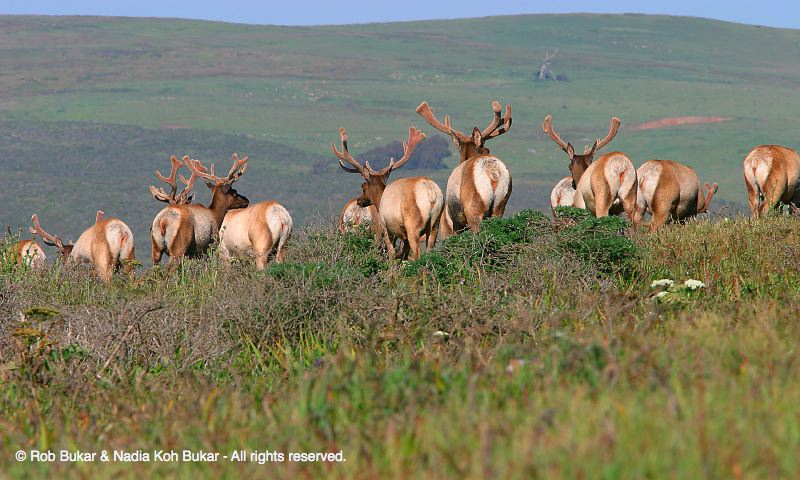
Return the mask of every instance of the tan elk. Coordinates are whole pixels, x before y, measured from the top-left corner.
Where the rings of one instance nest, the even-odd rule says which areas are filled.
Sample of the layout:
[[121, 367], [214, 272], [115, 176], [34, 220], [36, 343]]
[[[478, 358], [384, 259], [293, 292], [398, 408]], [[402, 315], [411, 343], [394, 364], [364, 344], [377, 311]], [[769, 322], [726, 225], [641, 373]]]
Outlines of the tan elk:
[[[177, 188], [175, 176], [179, 167], [173, 159], [171, 177], [163, 177], [157, 170], [155, 175], [171, 187], [171, 193], [167, 194], [161, 189], [151, 188], [151, 192], [157, 200], [171, 204], [158, 213], [153, 221], [151, 232], [153, 265], [159, 264], [164, 253], [170, 256], [170, 263], [174, 264], [185, 256], [198, 256], [204, 254], [211, 243], [218, 237], [218, 233], [228, 210], [247, 207], [249, 203], [248, 199], [237, 192], [231, 185], [246, 172], [248, 157], [241, 159], [234, 153], [232, 157], [233, 165], [226, 177], [218, 177], [214, 176], [214, 167], [212, 163], [210, 172], [197, 160], [184, 156], [182, 163], [189, 168], [193, 175], [187, 180], [181, 174], [181, 179], [186, 185], [184, 191], [176, 197]], [[189, 200], [188, 193], [192, 188], [196, 178], [204, 178], [208, 187], [212, 190], [210, 203], [208, 207], [202, 205], [185, 203]]]
[[707, 182], [704, 185], [706, 190], [704, 195], [698, 175], [693, 168], [670, 160], [650, 160], [641, 165], [637, 171], [637, 179], [638, 187], [637, 194], [636, 223], [641, 222], [645, 214], [649, 212], [651, 216], [649, 226], [652, 231], [658, 229], [671, 220], [682, 221], [707, 211], [710, 202], [718, 187], [717, 182], [712, 185]]
[[575, 196], [576, 190], [572, 187], [573, 179], [571, 176], [567, 176], [558, 182], [551, 192], [550, 199], [552, 213], [555, 215], [555, 208], [557, 207], [574, 206]]
[[745, 184], [752, 216], [757, 219], [782, 203], [796, 207], [800, 206], [800, 156], [796, 150], [776, 145], [763, 145], [753, 149], [746, 157], [743, 164]]
[[29, 266], [34, 268], [38, 268], [44, 265], [46, 261], [46, 254], [40, 245], [34, 239], [28, 240], [19, 240], [14, 248], [15, 262], [17, 266]]
[[552, 115], [547, 115], [542, 124], [542, 128], [559, 147], [566, 153], [570, 160], [569, 168], [573, 179], [572, 186], [576, 191], [574, 206], [587, 209], [596, 217], [603, 217], [613, 213], [612, 208], [617, 198], [621, 203], [622, 209], [635, 226], [635, 217], [637, 185], [635, 166], [623, 152], [610, 152], [594, 160], [595, 153], [609, 143], [616, 136], [621, 121], [616, 117], [612, 118], [609, 132], [603, 140], [597, 139], [591, 147], [586, 147], [583, 154], [576, 154], [571, 143], [563, 141], [552, 127]]
[[377, 206], [379, 220], [384, 231], [383, 237], [390, 259], [395, 257], [394, 241], [397, 237], [403, 242], [401, 258], [407, 258], [410, 250], [412, 259], [418, 259], [421, 253], [420, 237], [425, 234], [428, 252], [435, 246], [443, 204], [443, 196], [441, 190], [434, 181], [426, 177], [415, 177], [399, 179], [387, 185], [388, 177], [392, 171], [401, 167], [408, 161], [416, 145], [425, 138], [424, 134], [412, 126], [409, 130], [408, 142], [403, 144], [404, 156], [398, 161], [391, 159], [388, 166], [378, 171], [373, 170], [367, 161], [362, 165], [351, 156], [348, 150], [347, 134], [344, 128], [340, 129], [342, 152], [332, 142], [331, 149], [338, 158], [340, 167], [350, 173], [360, 173], [365, 180], [362, 185], [362, 194], [357, 200], [357, 204], [362, 207], [373, 205]]
[[57, 247], [65, 260], [94, 264], [95, 271], [103, 281], [110, 282], [114, 272], [122, 268], [127, 274], [132, 274], [134, 267], [130, 262], [135, 259], [134, 239], [131, 229], [121, 220], [111, 217], [103, 219], [103, 211], [98, 211], [95, 224], [85, 230], [74, 244], [65, 245], [59, 236], [49, 235], [40, 225], [37, 213], [31, 217], [32, 226], [29, 232], [41, 236], [45, 244]]
[[242, 254], [255, 258], [256, 266], [259, 270], [266, 268], [270, 255], [274, 255], [275, 262], [280, 263], [284, 261], [286, 244], [292, 232], [293, 222], [289, 212], [281, 205], [274, 201], [264, 201], [249, 206], [245, 208], [232, 210], [227, 213], [220, 229], [220, 256], [226, 262], [234, 255]]
[[366, 207], [360, 207], [357, 202], [358, 197], [354, 197], [346, 202], [339, 215], [339, 219], [338, 232], [343, 233], [351, 230], [352, 228], [362, 226], [362, 225], [371, 227], [378, 224], [377, 219], [377, 208], [373, 205]]
[[445, 116], [444, 123], [438, 121], [428, 103], [423, 101], [416, 110], [433, 127], [450, 136], [458, 147], [460, 154], [459, 164], [453, 171], [448, 180], [446, 192], [446, 205], [442, 227], [442, 237], [446, 238], [468, 228], [475, 233], [478, 229], [481, 221], [489, 217], [502, 217], [512, 190], [512, 178], [505, 164], [485, 147], [486, 141], [506, 133], [510, 129], [512, 121], [512, 112], [510, 104], [506, 106], [505, 116], [501, 116], [501, 104], [495, 100], [492, 104], [493, 118], [489, 125], [482, 131], [475, 126], [469, 136], [451, 127], [449, 116]]

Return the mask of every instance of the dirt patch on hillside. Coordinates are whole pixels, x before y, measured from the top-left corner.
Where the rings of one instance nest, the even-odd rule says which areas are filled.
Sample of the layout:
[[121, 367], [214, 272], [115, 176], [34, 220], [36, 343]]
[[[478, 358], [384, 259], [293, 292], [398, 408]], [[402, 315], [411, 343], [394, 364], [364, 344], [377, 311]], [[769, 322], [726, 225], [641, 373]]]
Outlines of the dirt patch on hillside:
[[718, 123], [733, 120], [733, 117], [699, 116], [685, 116], [683, 117], [669, 117], [643, 123], [635, 124], [627, 128], [628, 130], [633, 131], [656, 129], [682, 125], [700, 124], [709, 123]]

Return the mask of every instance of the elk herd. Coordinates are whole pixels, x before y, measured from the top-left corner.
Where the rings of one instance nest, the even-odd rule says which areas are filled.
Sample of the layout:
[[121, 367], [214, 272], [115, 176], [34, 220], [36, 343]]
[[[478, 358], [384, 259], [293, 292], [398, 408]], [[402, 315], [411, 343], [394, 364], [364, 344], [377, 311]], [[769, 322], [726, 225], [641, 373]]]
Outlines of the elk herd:
[[[486, 142], [509, 132], [512, 122], [512, 106], [492, 102], [492, 118], [486, 128], [461, 131], [452, 127], [449, 114], [441, 122], [426, 101], [415, 110], [433, 128], [451, 137], [459, 152], [459, 162], [449, 177], [444, 195], [434, 180], [421, 176], [389, 180], [390, 175], [408, 162], [416, 146], [425, 139], [425, 134], [411, 125], [400, 160], [391, 159], [385, 168], [377, 170], [351, 156], [346, 128], [339, 128], [340, 151], [333, 141], [330, 149], [344, 171], [363, 176], [361, 195], [346, 202], [339, 217], [339, 232], [343, 233], [360, 226], [369, 226], [376, 242], [384, 244], [389, 258], [420, 258], [423, 240], [429, 252], [440, 236], [444, 239], [466, 230], [477, 231], [483, 219], [503, 216], [512, 191], [512, 177], [506, 164], [486, 147]], [[167, 204], [154, 218], [151, 229], [152, 261], [156, 266], [167, 253], [171, 270], [185, 257], [205, 256], [210, 246], [217, 243], [221, 260], [226, 263], [233, 257], [250, 257], [261, 270], [272, 257], [275, 262], [283, 262], [293, 223], [288, 210], [273, 200], [253, 204], [232, 186], [247, 172], [249, 158], [233, 154], [231, 169], [223, 176], [216, 175], [214, 163], [206, 167], [199, 159], [172, 157], [169, 177], [155, 171], [156, 178], [170, 187], [169, 194], [163, 187], [149, 186], [153, 198]], [[693, 168], [671, 160], [649, 160], [636, 169], [632, 161], [620, 150], [599, 154], [618, 134], [621, 120], [612, 116], [608, 134], [577, 154], [573, 144], [563, 140], [553, 127], [553, 117], [547, 114], [540, 127], [567, 156], [570, 175], [559, 181], [550, 194], [551, 208], [570, 206], [588, 210], [593, 216], [625, 215], [636, 229], [650, 213], [649, 230], [657, 230], [670, 221], [681, 222], [706, 211], [719, 185], [701, 182]], [[98, 211], [94, 224], [87, 228], [74, 244], [65, 245], [61, 239], [44, 231], [36, 214], [31, 217], [33, 240], [20, 240], [15, 248], [16, 261], [36, 267], [43, 265], [47, 256], [34, 237], [40, 236], [45, 244], [57, 248], [64, 260], [92, 264], [98, 276], [107, 283], [118, 269], [133, 274], [134, 238], [131, 229], [119, 218], [103, 218], [103, 211]], [[759, 218], [783, 202], [795, 208], [800, 204], [800, 156], [794, 149], [765, 144], [752, 150], [744, 160], [744, 176], [752, 217]], [[199, 179], [212, 191], [209, 206], [194, 203], [193, 187]], [[185, 167], [189, 178], [178, 172]], [[178, 194], [178, 178], [184, 187]], [[400, 241], [400, 251], [396, 253], [396, 241]]]

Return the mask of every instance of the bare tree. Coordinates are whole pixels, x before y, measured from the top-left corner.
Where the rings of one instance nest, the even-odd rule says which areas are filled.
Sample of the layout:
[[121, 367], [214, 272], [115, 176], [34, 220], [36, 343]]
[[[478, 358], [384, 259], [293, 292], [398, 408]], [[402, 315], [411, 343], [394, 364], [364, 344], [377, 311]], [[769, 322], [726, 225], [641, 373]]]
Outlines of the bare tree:
[[543, 61], [540, 66], [539, 70], [538, 79], [541, 80], [555, 80], [556, 78], [552, 72], [550, 68], [550, 64], [555, 57], [558, 51], [557, 47], [552, 53], [546, 51], [545, 57]]

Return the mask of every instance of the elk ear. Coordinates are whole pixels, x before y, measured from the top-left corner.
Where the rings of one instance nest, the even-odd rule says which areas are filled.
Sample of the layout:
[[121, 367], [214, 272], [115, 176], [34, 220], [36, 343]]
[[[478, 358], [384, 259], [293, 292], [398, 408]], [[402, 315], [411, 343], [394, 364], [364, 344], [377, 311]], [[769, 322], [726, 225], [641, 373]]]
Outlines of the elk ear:
[[570, 160], [571, 160], [574, 158], [575, 154], [574, 148], [571, 143], [568, 143], [567, 145], [566, 152]]
[[214, 182], [206, 182], [207, 187], [212, 190], [214, 189], [216, 185], [215, 184]]
[[472, 142], [478, 147], [482, 146], [483, 142], [483, 141], [480, 130], [476, 127], [474, 127], [472, 134]]
[[595, 141], [588, 153], [590, 155], [594, 155], [595, 151], [596, 152], [598, 145], [598, 140], [595, 140]]
[[231, 189], [231, 184], [227, 184], [227, 183], [222, 185], [221, 189], [223, 193], [228, 193]]

